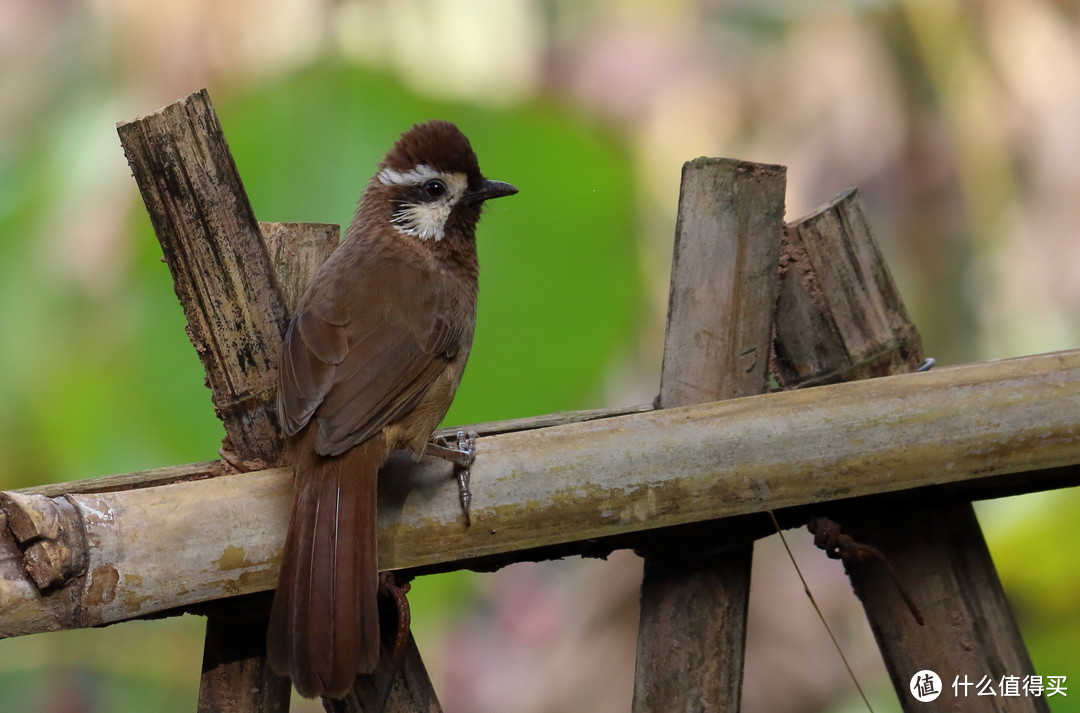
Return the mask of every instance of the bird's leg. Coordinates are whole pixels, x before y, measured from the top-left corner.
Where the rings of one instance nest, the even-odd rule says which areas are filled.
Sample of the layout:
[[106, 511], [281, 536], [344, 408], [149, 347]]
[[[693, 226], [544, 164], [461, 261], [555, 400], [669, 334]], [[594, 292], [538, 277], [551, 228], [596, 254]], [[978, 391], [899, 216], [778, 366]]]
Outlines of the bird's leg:
[[470, 507], [471, 501], [470, 478], [471, 473], [470, 469], [476, 458], [476, 441], [478, 434], [474, 431], [458, 431], [454, 439], [443, 436], [436, 437], [427, 446], [426, 453], [449, 461], [454, 464], [454, 474], [458, 483], [459, 498], [467, 526], [471, 525]]

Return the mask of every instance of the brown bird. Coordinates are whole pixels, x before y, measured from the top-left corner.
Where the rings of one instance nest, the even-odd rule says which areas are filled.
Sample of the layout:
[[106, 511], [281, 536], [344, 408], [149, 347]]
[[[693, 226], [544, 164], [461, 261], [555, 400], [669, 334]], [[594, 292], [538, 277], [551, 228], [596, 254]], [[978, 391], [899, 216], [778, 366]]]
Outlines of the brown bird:
[[[380, 652], [377, 601], [376, 476], [392, 449], [408, 448], [418, 457], [431, 447], [428, 440], [450, 406], [471, 348], [475, 323], [478, 265], [474, 234], [484, 200], [517, 193], [513, 185], [484, 178], [468, 139], [451, 122], [433, 121], [413, 126], [393, 146], [366, 187], [343, 242], [317, 272], [301, 298], [285, 336], [281, 359], [278, 405], [296, 482], [293, 508], [266, 642], [271, 669], [290, 678], [301, 696], [344, 697], [356, 676], [374, 669]], [[444, 456], [457, 451], [435, 446]]]

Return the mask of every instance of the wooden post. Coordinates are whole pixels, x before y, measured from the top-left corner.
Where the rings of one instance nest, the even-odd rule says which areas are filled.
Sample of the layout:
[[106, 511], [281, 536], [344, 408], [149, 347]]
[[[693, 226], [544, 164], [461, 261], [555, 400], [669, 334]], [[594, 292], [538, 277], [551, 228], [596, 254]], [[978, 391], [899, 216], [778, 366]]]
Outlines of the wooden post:
[[787, 226], [782, 249], [780, 288], [776, 312], [775, 369], [780, 380], [788, 388], [813, 386], [916, 371], [923, 361], [921, 338], [908, 315], [885, 262], [876, 245], [856, 190], [843, 191], [827, 204]]
[[324, 698], [324, 707], [328, 713], [442, 713], [442, 708], [438, 701], [415, 641], [410, 631], [400, 661], [395, 662], [386, 640], [394, 638], [384, 632], [382, 654], [378, 667], [371, 675], [357, 678], [352, 691], [343, 699], [336, 701]]
[[[204, 90], [148, 116], [118, 126], [118, 132], [163, 251], [188, 322], [188, 333], [204, 365], [215, 408], [227, 431], [222, 451], [228, 460], [244, 470], [282, 463], [282, 443], [276, 409], [277, 362], [288, 311], [270, 263], [268, 252], [210, 99]], [[289, 710], [289, 680], [272, 674], [265, 658], [265, 618], [248, 622], [243, 612], [232, 612], [225, 606], [224, 613], [209, 615], [198, 709], [200, 713], [278, 713]]]
[[281, 435], [276, 413], [277, 358], [288, 316], [259, 229], [223, 133], [205, 89], [149, 115], [118, 126], [119, 136], [174, 280], [174, 286], [188, 322], [188, 332], [205, 369], [216, 412], [224, 424], [229, 448], [246, 459], [276, 465], [281, 457]]
[[[659, 405], [669, 408], [765, 392], [777, 273], [776, 268], [784, 215], [785, 171], [784, 167], [702, 158], [684, 164], [677, 225]], [[633, 706], [635, 713], [682, 711], [737, 711], [740, 704], [752, 542], [707, 543], [697, 552], [662, 550], [645, 552]]]
[[259, 225], [274, 274], [279, 285], [287, 314], [291, 315], [303, 291], [317, 270], [339, 244], [340, 225], [332, 224], [285, 223], [263, 223]]
[[[956, 710], [958, 704], [966, 711], [1047, 711], [1045, 697], [954, 696], [950, 686], [956, 676], [976, 684], [986, 675], [996, 687], [1005, 675], [1022, 677], [1034, 671], [1005, 597], [970, 503], [936, 506], [930, 502], [924, 509], [828, 509], [849, 536], [882, 550], [926, 621], [918, 625], [888, 571], [877, 562], [845, 563], [856, 592], [861, 599], [904, 711], [915, 713]], [[864, 378], [914, 370], [924, 361], [920, 340], [874, 240], [856, 191], [846, 191], [820, 210], [788, 226], [778, 306], [776, 352], [779, 372], [787, 387]], [[912, 676], [925, 668], [940, 675], [945, 691], [933, 702], [919, 702], [910, 689]]]
[[208, 615], [197, 713], [288, 713], [290, 698], [289, 680], [275, 675], [265, 663], [266, 616], [248, 620], [234, 618], [240, 612], [232, 612], [232, 615]]

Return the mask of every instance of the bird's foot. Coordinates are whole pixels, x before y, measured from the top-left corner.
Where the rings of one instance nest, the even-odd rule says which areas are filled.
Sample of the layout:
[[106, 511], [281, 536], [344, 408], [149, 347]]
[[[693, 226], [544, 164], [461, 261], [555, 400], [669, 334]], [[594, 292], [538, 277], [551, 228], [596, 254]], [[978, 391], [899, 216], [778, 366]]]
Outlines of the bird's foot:
[[471, 492], [470, 487], [471, 465], [475, 462], [477, 450], [476, 441], [478, 435], [475, 431], [458, 431], [453, 439], [443, 436], [438, 437], [428, 444], [427, 453], [434, 456], [447, 460], [454, 464], [454, 474], [458, 483], [459, 498], [467, 527], [471, 525], [470, 507], [471, 503]]

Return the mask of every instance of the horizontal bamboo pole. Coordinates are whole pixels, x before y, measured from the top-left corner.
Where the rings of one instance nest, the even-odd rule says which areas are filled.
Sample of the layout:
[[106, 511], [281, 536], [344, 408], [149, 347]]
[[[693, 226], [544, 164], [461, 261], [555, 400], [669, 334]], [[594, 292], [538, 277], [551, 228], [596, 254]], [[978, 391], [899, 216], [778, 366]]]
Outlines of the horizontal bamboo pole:
[[[383, 569], [465, 566], [475, 558], [516, 553], [537, 548], [776, 509], [986, 477], [1080, 465], [1080, 350], [1076, 350], [616, 417], [481, 438], [473, 478], [472, 527], [464, 526], [448, 465], [426, 460], [415, 466], [399, 453], [382, 473], [380, 487], [380, 564]], [[0, 503], [14, 529], [0, 523], [0, 637], [107, 623], [273, 587], [287, 520], [291, 486], [284, 468], [122, 491], [60, 497], [0, 494]], [[40, 593], [25, 573], [23, 551], [42, 550], [39, 569], [49, 568], [51, 537], [84, 552], [87, 575]], [[36, 581], [55, 581], [37, 571]]]
[[[18, 491], [25, 494], [47, 495], [51, 497], [77, 493], [103, 493], [165, 485], [222, 476], [235, 470], [226, 466], [221, 460], [215, 460], [91, 478], [33, 486]], [[453, 436], [460, 430], [474, 431], [484, 436], [570, 424], [650, 411], [653, 407], [649, 405], [561, 412], [545, 415], [436, 429], [435, 436]]]

